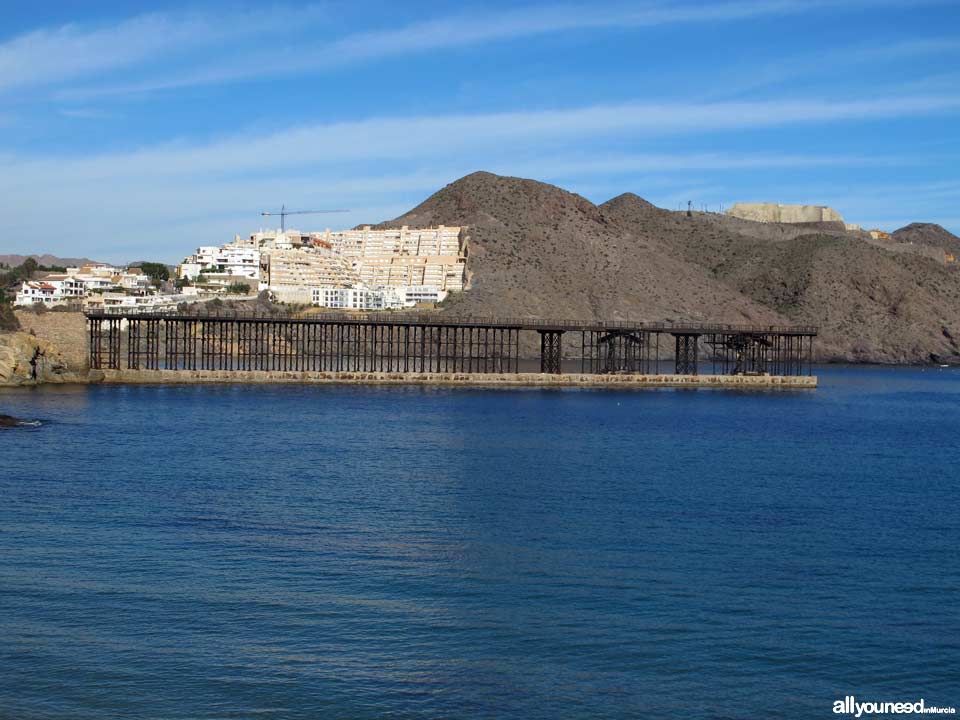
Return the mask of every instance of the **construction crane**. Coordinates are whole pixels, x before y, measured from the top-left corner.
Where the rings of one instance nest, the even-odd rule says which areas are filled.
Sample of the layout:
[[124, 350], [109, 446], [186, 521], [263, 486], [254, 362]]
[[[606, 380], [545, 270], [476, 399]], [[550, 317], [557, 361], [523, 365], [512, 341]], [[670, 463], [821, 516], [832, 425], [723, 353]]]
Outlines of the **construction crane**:
[[314, 214], [342, 213], [349, 212], [349, 209], [319, 210], [314, 211], [308, 210], [295, 210], [287, 211], [284, 204], [279, 212], [263, 212], [260, 214], [264, 217], [280, 215], [281, 221], [281, 232], [285, 232], [285, 218], [289, 215]]

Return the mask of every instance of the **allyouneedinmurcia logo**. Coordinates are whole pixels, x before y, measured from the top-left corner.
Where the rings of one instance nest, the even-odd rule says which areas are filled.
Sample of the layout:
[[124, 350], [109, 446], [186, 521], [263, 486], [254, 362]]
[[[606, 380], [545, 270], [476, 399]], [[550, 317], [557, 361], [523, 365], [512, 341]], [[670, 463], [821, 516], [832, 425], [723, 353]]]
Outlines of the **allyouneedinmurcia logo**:
[[858, 718], [864, 715], [889, 714], [940, 714], [955, 715], [955, 707], [941, 707], [933, 706], [927, 707], [923, 698], [913, 702], [857, 702], [855, 696], [847, 696], [842, 700], [836, 700], [833, 705], [834, 714], [852, 715]]

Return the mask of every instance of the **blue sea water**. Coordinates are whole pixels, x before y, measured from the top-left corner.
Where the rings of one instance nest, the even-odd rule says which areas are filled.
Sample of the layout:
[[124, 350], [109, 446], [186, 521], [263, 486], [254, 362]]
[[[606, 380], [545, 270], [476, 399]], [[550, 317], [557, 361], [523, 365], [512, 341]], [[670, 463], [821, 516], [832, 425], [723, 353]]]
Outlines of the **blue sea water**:
[[486, 718], [833, 717], [833, 702], [844, 697], [960, 706], [960, 374], [958, 370], [824, 367], [817, 391], [612, 390], [507, 390], [289, 386], [50, 387], [0, 392], [0, 412], [43, 420], [39, 428], [0, 429], [0, 718]]

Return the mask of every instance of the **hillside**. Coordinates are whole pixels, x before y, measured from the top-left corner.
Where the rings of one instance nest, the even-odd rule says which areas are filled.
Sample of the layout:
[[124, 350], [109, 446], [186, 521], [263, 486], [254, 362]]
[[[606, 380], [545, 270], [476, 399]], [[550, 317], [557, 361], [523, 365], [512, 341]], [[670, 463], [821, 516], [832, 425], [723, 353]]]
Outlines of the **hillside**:
[[543, 183], [476, 172], [444, 188], [406, 214], [380, 227], [446, 225], [469, 225], [469, 291], [448, 303], [450, 312], [467, 315], [523, 315], [585, 319], [602, 317], [607, 319], [646, 318], [662, 320], [694, 319], [762, 323], [783, 321], [778, 314], [717, 281], [707, 270], [664, 251], [659, 240], [639, 237], [626, 228], [614, 223], [596, 206], [579, 196]]
[[[579, 319], [715, 320], [728, 322], [809, 323], [821, 326], [819, 353], [823, 359], [882, 362], [960, 362], [960, 271], [921, 254], [890, 251], [867, 241], [864, 236], [827, 225], [814, 227], [752, 222], [713, 214], [674, 212], [660, 209], [632, 194], [621, 195], [599, 206], [559, 188], [530, 180], [474, 173], [440, 190], [410, 212], [381, 226], [469, 225], [468, 291], [446, 302], [448, 312], [466, 315], [525, 315]], [[959, 242], [957, 237], [922, 226], [925, 242]]]
[[950, 233], [938, 224], [928, 223], [913, 223], [893, 232], [892, 239], [900, 243], [909, 243], [942, 249], [955, 255], [960, 255], [960, 239]]
[[0, 255], [0, 264], [4, 264], [10, 267], [15, 267], [22, 264], [27, 258], [32, 258], [40, 265], [50, 267], [76, 267], [88, 264], [94, 264], [94, 261], [84, 258], [62, 258], [48, 254], [41, 255]]
[[728, 223], [728, 218], [704, 216], [689, 218], [679, 213], [649, 209], [649, 204], [622, 196], [600, 206], [611, 219], [640, 233], [658, 236], [679, 257], [708, 269], [717, 280], [797, 323], [808, 323], [820, 326], [819, 351], [824, 358], [836, 360], [900, 362], [927, 362], [960, 358], [956, 338], [960, 333], [960, 274], [956, 269], [917, 254], [887, 251], [865, 241], [861, 233], [806, 231], [788, 226], [779, 238], [775, 224], [765, 233], [740, 234], [750, 229]]

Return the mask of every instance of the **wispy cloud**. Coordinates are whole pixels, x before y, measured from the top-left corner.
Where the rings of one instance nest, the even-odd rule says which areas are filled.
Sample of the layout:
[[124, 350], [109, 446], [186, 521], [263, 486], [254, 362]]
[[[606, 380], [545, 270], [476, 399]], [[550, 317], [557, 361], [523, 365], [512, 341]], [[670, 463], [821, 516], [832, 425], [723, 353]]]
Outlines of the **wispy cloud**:
[[13, 38], [0, 45], [0, 91], [32, 86], [57, 84], [142, 64], [160, 58], [168, 60], [181, 54], [265, 34], [281, 32], [295, 23], [315, 20], [322, 15], [316, 8], [276, 9], [271, 10], [212, 14], [206, 13], [164, 14], [156, 13], [138, 16], [110, 25], [94, 27], [73, 24], [36, 30]]
[[[688, 171], [725, 171], [759, 169], [788, 169], [830, 167], [901, 167], [916, 164], [923, 160], [915, 157], [872, 157], [849, 155], [802, 155], [757, 153], [641, 154], [593, 155], [588, 157], [536, 158], [534, 165], [539, 176], [556, 177], [574, 177], [599, 174], [607, 176], [622, 174], [649, 173], [684, 173]], [[488, 169], [505, 173], [511, 172], [523, 160], [515, 159], [502, 165], [494, 164]]]
[[57, 113], [64, 117], [74, 119], [102, 119], [112, 117], [112, 114], [104, 110], [96, 108], [60, 108]]
[[[323, 14], [277, 9], [266, 12], [212, 17], [207, 15], [149, 15], [131, 19], [107, 28], [83, 30], [75, 26], [36, 31], [0, 46], [0, 77], [5, 69], [20, 70], [18, 77], [6, 85], [24, 85], [71, 80], [143, 62], [150, 57], [168, 57], [186, 50], [217, 46], [220, 41], [241, 39], [244, 35], [280, 36], [269, 50], [251, 51], [248, 45], [242, 54], [231, 53], [228, 60], [206, 57], [201, 53], [175, 72], [151, 73], [123, 82], [105, 82], [62, 88], [58, 95], [61, 100], [147, 92], [286, 74], [323, 71], [348, 65], [451, 48], [480, 45], [534, 36], [572, 31], [637, 28], [684, 23], [715, 23], [806, 12], [839, 5], [823, 0], [738, 0], [706, 4], [662, 0], [648, 3], [537, 5], [481, 14], [467, 12], [416, 21], [399, 28], [363, 32], [332, 39], [314, 33], [312, 39], [289, 40], [291, 33], [311, 27]], [[863, 5], [867, 0], [848, 0], [839, 7]]]
[[[730, 98], [755, 90], [775, 86], [801, 78], [819, 78], [827, 74], [832, 75], [842, 70], [868, 65], [875, 67], [927, 55], [956, 54], [960, 49], [960, 39], [953, 37], [928, 37], [882, 42], [875, 40], [868, 44], [859, 43], [846, 47], [787, 57], [772, 63], [760, 64], [752, 68], [747, 79], [725, 83], [721, 90], [713, 94], [713, 98]], [[913, 92], [923, 92], [921, 86], [914, 86]], [[887, 87], [885, 91], [890, 92], [891, 88]]]
[[[686, 153], [680, 154], [603, 151], [603, 141], [635, 143], [667, 133], [732, 131], [753, 128], [958, 112], [960, 97], [907, 97], [898, 99], [732, 103], [629, 103], [537, 112], [413, 117], [390, 117], [297, 127], [269, 134], [242, 134], [206, 143], [169, 142], [132, 151], [79, 156], [26, 156], [0, 152], [0, 193], [10, 234], [37, 242], [36, 228], [47, 227], [50, 215], [70, 219], [75, 250], [130, 232], [167, 250], [169, 260], [195, 245], [249, 229], [263, 203], [323, 201], [360, 209], [338, 220], [350, 223], [383, 219], [372, 215], [371, 207], [399, 207], [476, 168], [559, 181], [576, 187], [583, 179], [646, 176], [645, 182], [684, 187], [714, 187], [717, 174], [747, 170], [893, 166], [922, 163], [924, 158], [792, 153]], [[602, 143], [588, 154], [582, 149], [587, 140]], [[58, 229], [49, 242], [62, 242]]]
[[[74, 183], [148, 172], [154, 177], [190, 174], [222, 175], [306, 166], [323, 167], [333, 163], [398, 160], [428, 157], [449, 157], [452, 152], [488, 155], [518, 148], [540, 149], [565, 147], [564, 143], [584, 138], [669, 134], [735, 130], [868, 119], [913, 117], [955, 112], [960, 108], [960, 96], [920, 96], [841, 101], [805, 100], [726, 103], [635, 103], [591, 106], [564, 110], [463, 115], [377, 118], [349, 122], [304, 126], [258, 137], [245, 134], [202, 145], [170, 143], [130, 152], [79, 158], [23, 158], [15, 160], [8, 176], [19, 181], [34, 175], [47, 182]], [[0, 177], [0, 187], [9, 183]]]

